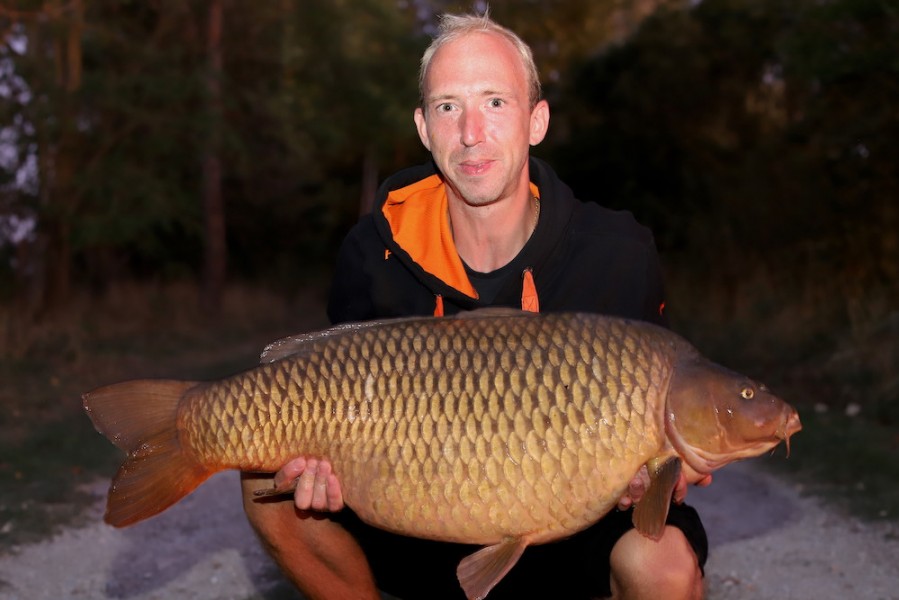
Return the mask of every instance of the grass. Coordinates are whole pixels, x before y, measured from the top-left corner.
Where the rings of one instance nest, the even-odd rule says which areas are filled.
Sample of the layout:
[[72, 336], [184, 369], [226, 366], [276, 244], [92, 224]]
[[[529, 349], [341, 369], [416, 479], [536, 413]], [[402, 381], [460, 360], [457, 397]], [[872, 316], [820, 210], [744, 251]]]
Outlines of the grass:
[[773, 469], [800, 482], [804, 493], [823, 497], [844, 512], [870, 520], [899, 520], [899, 428], [883, 425], [860, 416], [853, 417], [836, 411], [818, 412], [813, 409], [802, 412], [803, 430], [794, 437], [790, 459], [783, 461], [766, 461]]
[[684, 272], [669, 270], [670, 295], [673, 299], [672, 325], [711, 359], [764, 382], [799, 411], [804, 428], [792, 438], [790, 459], [758, 462], [801, 483], [806, 493], [821, 496], [841, 510], [865, 518], [899, 520], [899, 386], [899, 305], [889, 299], [899, 297], [899, 282], [887, 282], [850, 293], [842, 291], [840, 283], [809, 274], [786, 274], [779, 278], [763, 272], [746, 273], [723, 289], [710, 283], [707, 274], [690, 277], [693, 267]]

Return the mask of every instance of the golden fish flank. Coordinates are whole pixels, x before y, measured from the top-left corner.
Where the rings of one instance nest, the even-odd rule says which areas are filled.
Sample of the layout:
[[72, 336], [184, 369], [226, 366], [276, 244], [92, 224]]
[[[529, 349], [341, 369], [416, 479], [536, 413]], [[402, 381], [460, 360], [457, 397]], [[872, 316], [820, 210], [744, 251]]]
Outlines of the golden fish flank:
[[[800, 429], [795, 411], [760, 387], [749, 402], [739, 394], [751, 382], [703, 359], [686, 341], [671, 332], [649, 324], [587, 314], [531, 315], [487, 310], [455, 318], [420, 318], [341, 326], [276, 342], [264, 354], [265, 365], [224, 380], [211, 383], [140, 381], [105, 387], [85, 395], [85, 407], [98, 429], [129, 454], [110, 490], [106, 520], [120, 527], [154, 515], [180, 499], [216, 471], [228, 468], [273, 472], [296, 455], [327, 456], [340, 478], [347, 504], [369, 523], [404, 534], [487, 546], [462, 562], [457, 573], [468, 597], [483, 597], [514, 564], [524, 546], [564, 537], [591, 524], [613, 507], [641, 465], [654, 465], [647, 497], [658, 502], [641, 502], [634, 514], [637, 529], [653, 538], [659, 535], [682, 458], [702, 474], [736, 459], [762, 453]], [[727, 410], [732, 417], [724, 424], [714, 419]]]

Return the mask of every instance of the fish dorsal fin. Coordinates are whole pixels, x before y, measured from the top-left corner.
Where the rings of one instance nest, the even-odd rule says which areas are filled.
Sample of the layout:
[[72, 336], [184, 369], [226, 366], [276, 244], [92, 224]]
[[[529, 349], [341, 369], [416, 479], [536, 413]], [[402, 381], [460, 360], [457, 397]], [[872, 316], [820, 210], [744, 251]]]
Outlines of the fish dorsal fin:
[[458, 313], [452, 318], [461, 319], [492, 318], [507, 317], [532, 317], [537, 315], [537, 313], [522, 310], [518, 308], [495, 306], [489, 306]]
[[642, 534], [654, 540], [660, 539], [664, 529], [674, 489], [679, 479], [681, 470], [681, 462], [679, 457], [657, 457], [652, 459], [647, 463], [650, 479], [650, 484], [644, 495], [637, 504], [633, 514], [633, 522], [636, 529]]
[[372, 328], [424, 321], [430, 321], [444, 319], [457, 319], [461, 320], [483, 318], [514, 317], [529, 317], [537, 314], [518, 309], [505, 307], [485, 307], [447, 317], [414, 316], [345, 323], [333, 326], [322, 330], [294, 335], [279, 339], [266, 346], [260, 357], [260, 363], [270, 363], [291, 356], [301, 355], [311, 352], [316, 344], [327, 340], [332, 337], [340, 336]]
[[325, 341], [330, 338], [350, 334], [355, 332], [387, 325], [392, 325], [429, 320], [434, 318], [417, 316], [344, 323], [322, 330], [298, 334], [279, 339], [266, 346], [260, 357], [260, 363], [270, 363], [291, 356], [306, 354], [312, 351], [317, 343]]
[[485, 547], [463, 559], [457, 569], [457, 577], [466, 595], [469, 600], [478, 600], [484, 598], [489, 592], [508, 572], [517, 563], [528, 543], [525, 538], [508, 538], [497, 544]]
[[260, 356], [260, 363], [270, 363], [291, 356], [310, 352], [314, 343], [343, 334], [356, 328], [357, 323], [345, 323], [323, 330], [298, 334], [279, 339], [266, 346]]

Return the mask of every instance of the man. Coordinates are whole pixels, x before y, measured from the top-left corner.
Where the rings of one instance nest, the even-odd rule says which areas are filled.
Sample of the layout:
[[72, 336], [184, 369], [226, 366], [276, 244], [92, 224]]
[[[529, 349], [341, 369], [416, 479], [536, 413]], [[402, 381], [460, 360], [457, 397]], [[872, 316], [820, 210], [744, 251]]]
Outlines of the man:
[[[529, 147], [542, 142], [549, 124], [549, 105], [542, 99], [531, 51], [517, 36], [485, 17], [449, 16], [442, 21], [441, 32], [423, 56], [420, 81], [422, 100], [413, 117], [422, 142], [432, 154], [433, 163], [402, 171], [386, 181], [379, 192], [380, 210], [360, 221], [341, 247], [328, 310], [333, 322], [407, 315], [447, 314], [488, 305], [517, 306], [527, 310], [600, 312], [664, 323], [661, 269], [650, 233], [626, 214], [579, 202], [546, 164], [529, 156]], [[271, 476], [244, 474], [243, 483], [247, 515], [281, 569], [308, 598], [378, 598], [377, 588], [404, 599], [462, 597], [454, 567], [473, 547], [400, 537], [366, 526], [342, 505], [339, 480], [324, 457], [303, 457], [289, 463], [274, 478], [278, 487], [299, 477], [294, 501], [254, 502], [251, 491], [274, 486]], [[676, 503], [661, 541], [650, 541], [630, 526], [630, 511], [614, 511], [595, 525], [564, 541], [529, 548], [516, 566], [490, 593], [490, 598], [696, 598], [702, 595], [701, 567], [706, 553], [705, 533], [694, 510]], [[641, 495], [640, 478], [635, 478], [630, 495], [619, 504], [624, 509]], [[683, 480], [674, 497], [681, 501], [687, 490]]]

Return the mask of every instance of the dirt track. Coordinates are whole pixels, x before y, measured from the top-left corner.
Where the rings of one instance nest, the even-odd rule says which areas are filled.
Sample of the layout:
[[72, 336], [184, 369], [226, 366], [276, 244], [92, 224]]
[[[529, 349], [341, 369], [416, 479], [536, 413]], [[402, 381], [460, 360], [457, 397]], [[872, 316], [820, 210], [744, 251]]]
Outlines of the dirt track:
[[[106, 482], [91, 485], [99, 500], [91, 509], [96, 524], [69, 530], [49, 541], [19, 548], [14, 554], [0, 555], [0, 599], [57, 599], [68, 598], [134, 600], [169, 599], [202, 600], [244, 600], [250, 598], [301, 598], [287, 591], [285, 584], [258, 545], [243, 517], [235, 473], [220, 474], [183, 502], [158, 517], [125, 530], [115, 530], [100, 523]], [[709, 600], [899, 599], [899, 525], [868, 524], [837, 514], [812, 498], [803, 498], [791, 485], [757, 469], [750, 462], [725, 467], [709, 488], [690, 490], [690, 502], [699, 508], [710, 534], [711, 552], [706, 578]]]

